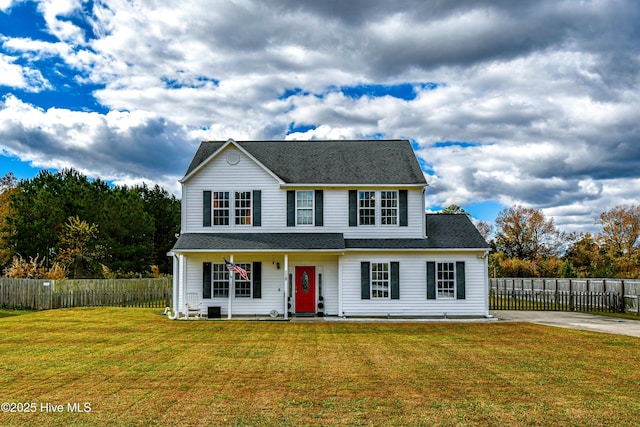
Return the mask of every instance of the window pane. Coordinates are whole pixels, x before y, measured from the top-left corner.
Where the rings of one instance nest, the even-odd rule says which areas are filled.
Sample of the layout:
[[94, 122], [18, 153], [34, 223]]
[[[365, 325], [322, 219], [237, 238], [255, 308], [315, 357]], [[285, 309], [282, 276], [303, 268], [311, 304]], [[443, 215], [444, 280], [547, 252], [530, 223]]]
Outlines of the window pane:
[[229, 225], [229, 192], [213, 192], [213, 219], [214, 225]]
[[296, 191], [296, 221], [297, 225], [313, 225], [313, 191]]
[[442, 263], [437, 263], [437, 286], [438, 298], [455, 298], [455, 270], [453, 262], [444, 262]]
[[389, 263], [371, 263], [371, 298], [389, 298]]
[[381, 200], [381, 223], [384, 225], [396, 225], [398, 216], [398, 191], [382, 191], [380, 196]]
[[212, 265], [212, 275], [213, 293], [213, 297], [228, 297], [229, 281], [229, 273], [224, 263], [217, 263]]
[[251, 192], [235, 192], [235, 225], [251, 225]]
[[247, 271], [247, 275], [250, 280], [244, 280], [240, 274], [236, 273], [234, 277], [235, 285], [235, 297], [242, 298], [250, 298], [252, 289], [251, 282], [251, 263], [240, 263], [235, 264]]
[[359, 191], [359, 225], [375, 225], [375, 191]]

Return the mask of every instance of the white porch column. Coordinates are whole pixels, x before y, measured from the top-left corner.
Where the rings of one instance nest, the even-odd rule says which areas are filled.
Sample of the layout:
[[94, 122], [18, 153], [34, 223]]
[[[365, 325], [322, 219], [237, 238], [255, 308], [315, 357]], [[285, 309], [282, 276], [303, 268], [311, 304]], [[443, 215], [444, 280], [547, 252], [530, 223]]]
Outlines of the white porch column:
[[[178, 257], [178, 263], [179, 267], [178, 269], [179, 273], [179, 277], [178, 288], [181, 292], [180, 293], [179, 300], [175, 302], [177, 303], [176, 308], [176, 315], [180, 312], [184, 312], [184, 303], [186, 300], [186, 289], [187, 285], [185, 277], [186, 276], [185, 257], [181, 253]], [[179, 302], [182, 301], [182, 304]]]
[[[228, 303], [228, 314], [227, 318], [230, 319], [232, 318], [232, 300], [234, 293], [235, 295], [234, 279], [235, 273], [230, 271], [229, 274], [229, 282]], [[231, 255], [229, 260], [232, 264], [233, 262], [233, 255]]]
[[288, 318], [288, 309], [289, 289], [289, 285], [288, 280], [289, 282], [288, 265], [288, 254], [285, 254], [284, 257], [284, 268], [283, 266], [284, 272], [284, 319], [287, 320]]
[[172, 307], [174, 314], [177, 319], [178, 307], [179, 293], [180, 285], [179, 287], [180, 280], [179, 265], [179, 259], [177, 254], [173, 254], [172, 258], [173, 264], [173, 269], [172, 288], [173, 292], [172, 299]]

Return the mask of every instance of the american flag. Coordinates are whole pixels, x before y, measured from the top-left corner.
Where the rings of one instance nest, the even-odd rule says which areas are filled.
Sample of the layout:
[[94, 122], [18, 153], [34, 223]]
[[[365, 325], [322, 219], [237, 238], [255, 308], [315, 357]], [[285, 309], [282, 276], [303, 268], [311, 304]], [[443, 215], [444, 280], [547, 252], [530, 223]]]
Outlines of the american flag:
[[227, 268], [230, 272], [234, 273], [234, 272], [239, 274], [244, 280], [249, 281], [249, 279], [248, 274], [246, 270], [231, 262], [223, 258], [225, 262]]

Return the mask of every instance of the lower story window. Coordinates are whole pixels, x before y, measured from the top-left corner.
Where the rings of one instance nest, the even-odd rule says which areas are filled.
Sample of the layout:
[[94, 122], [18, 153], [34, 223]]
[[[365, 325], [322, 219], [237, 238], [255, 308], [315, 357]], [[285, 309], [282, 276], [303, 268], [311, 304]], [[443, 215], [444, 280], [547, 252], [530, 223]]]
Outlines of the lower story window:
[[213, 297], [228, 297], [229, 293], [229, 273], [224, 263], [217, 263], [212, 265], [212, 279]]
[[245, 280], [239, 273], [235, 273], [234, 282], [235, 280], [235, 297], [242, 298], [251, 298], [252, 285], [251, 278], [252, 278], [251, 269], [252, 263], [238, 263], [237, 266], [245, 270], [247, 273], [248, 280]]
[[437, 293], [438, 298], [455, 298], [455, 263], [451, 262], [438, 262], [436, 271], [437, 277], [436, 281]]
[[371, 263], [371, 298], [389, 298], [389, 263]]

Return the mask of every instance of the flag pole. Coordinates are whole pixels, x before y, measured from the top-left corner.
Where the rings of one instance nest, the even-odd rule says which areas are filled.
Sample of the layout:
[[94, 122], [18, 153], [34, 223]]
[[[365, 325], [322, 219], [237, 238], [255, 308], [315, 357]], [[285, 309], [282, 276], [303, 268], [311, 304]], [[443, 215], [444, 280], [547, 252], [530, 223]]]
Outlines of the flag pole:
[[[228, 319], [232, 319], [232, 297], [234, 294], [235, 289], [234, 282], [235, 272], [233, 271], [229, 271], [229, 282], [228, 303]], [[230, 261], [233, 265], [233, 255], [230, 255]]]

